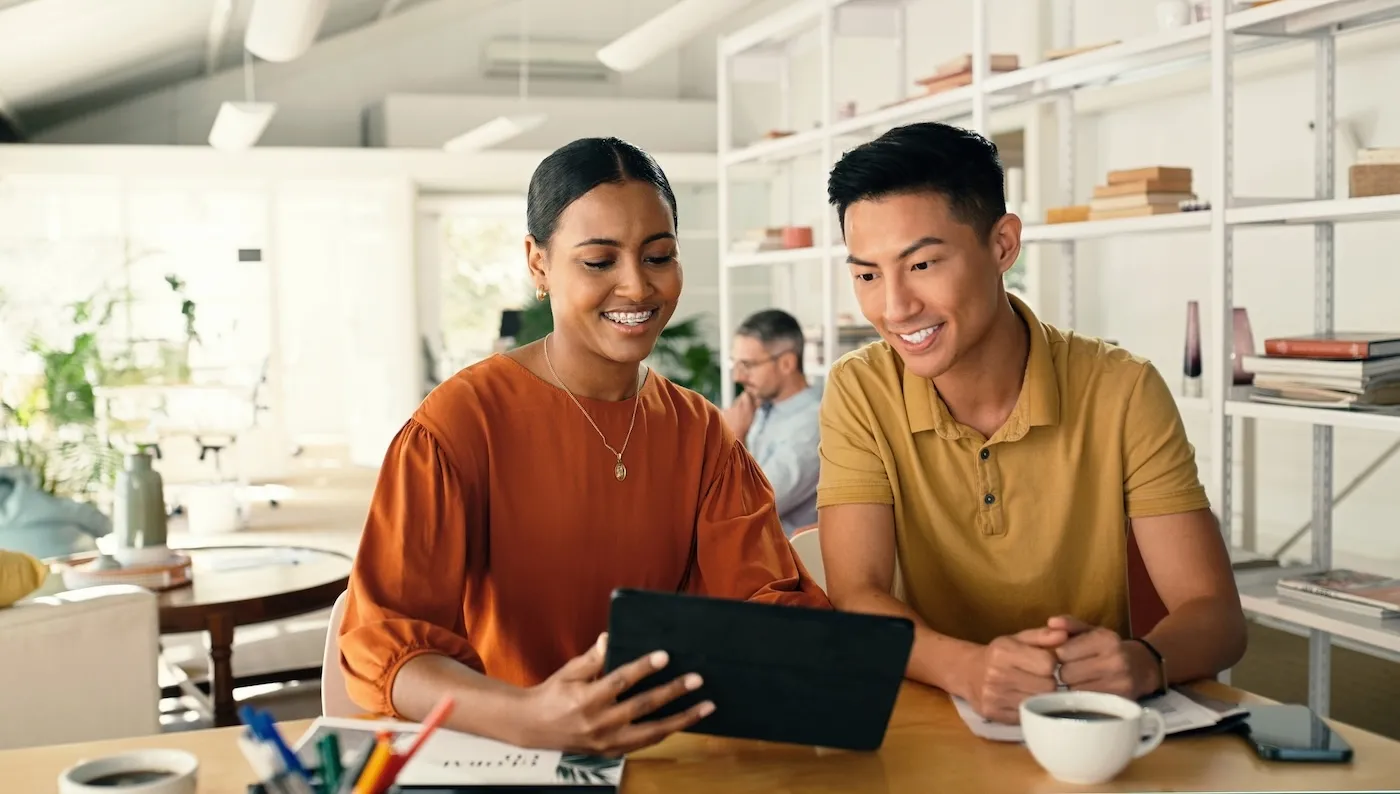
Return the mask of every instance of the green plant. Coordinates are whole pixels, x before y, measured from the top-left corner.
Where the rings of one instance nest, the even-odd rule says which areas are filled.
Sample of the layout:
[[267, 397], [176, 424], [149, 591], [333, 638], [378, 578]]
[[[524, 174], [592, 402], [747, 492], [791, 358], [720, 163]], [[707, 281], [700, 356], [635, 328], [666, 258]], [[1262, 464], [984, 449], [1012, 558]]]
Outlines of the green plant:
[[184, 282], [172, 274], [164, 279], [180, 300], [180, 310], [185, 322], [185, 342], [182, 350], [161, 349], [162, 367], [154, 371], [133, 365], [130, 348], [104, 359], [100, 341], [103, 331], [112, 320], [116, 305], [131, 301], [129, 289], [104, 294], [103, 289], [84, 300], [68, 304], [72, 335], [61, 344], [50, 344], [33, 334], [27, 348], [43, 362], [43, 381], [14, 405], [0, 402], [0, 464], [19, 465], [34, 472], [43, 491], [62, 498], [91, 499], [113, 483], [121, 465], [121, 453], [96, 429], [96, 385], [126, 385], [147, 382], [156, 374], [178, 379], [188, 375], [188, 343], [199, 340], [195, 325], [195, 303], [186, 296]]
[[200, 340], [195, 327], [195, 319], [196, 303], [190, 299], [185, 291], [185, 282], [173, 274], [167, 274], [164, 279], [171, 289], [181, 300], [181, 306], [180, 310], [185, 320], [185, 332], [187, 341], [192, 342]]
[[97, 334], [111, 319], [115, 300], [109, 300], [99, 306], [96, 296], [68, 305], [75, 334], [63, 345], [51, 347], [37, 336], [31, 336], [28, 349], [42, 359], [44, 367], [44, 409], [53, 425], [83, 424], [95, 420], [94, 382], [99, 376], [101, 365]]
[[[658, 368], [675, 383], [695, 391], [718, 405], [722, 380], [718, 353], [705, 340], [698, 316], [668, 325], [662, 332], [653, 351]], [[519, 329], [515, 337], [516, 347], [541, 339], [554, 329], [548, 297], [541, 301], [535, 301], [521, 311]]]
[[52, 426], [42, 406], [44, 388], [37, 388], [19, 405], [10, 405], [0, 400], [0, 465], [15, 465], [33, 471], [43, 491], [57, 497], [79, 500], [90, 500], [114, 481], [122, 462], [121, 453], [100, 435], [92, 425], [71, 424], [60, 427]]

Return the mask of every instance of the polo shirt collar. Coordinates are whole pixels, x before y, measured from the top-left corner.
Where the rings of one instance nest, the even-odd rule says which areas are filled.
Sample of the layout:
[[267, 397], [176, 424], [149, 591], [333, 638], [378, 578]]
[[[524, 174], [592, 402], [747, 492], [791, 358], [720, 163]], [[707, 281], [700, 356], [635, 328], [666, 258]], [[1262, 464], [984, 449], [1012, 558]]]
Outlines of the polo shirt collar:
[[[1046, 330], [1028, 306], [1015, 295], [1007, 295], [1011, 304], [1027, 325], [1030, 344], [1022, 390], [1001, 434], [1007, 442], [1017, 440], [1025, 435], [1031, 426], [1052, 426], [1058, 424], [1060, 416], [1060, 397], [1054, 360]], [[929, 380], [916, 375], [901, 366], [907, 418], [913, 433], [935, 430], [943, 439], [958, 439], [964, 434], [963, 428], [951, 415]]]

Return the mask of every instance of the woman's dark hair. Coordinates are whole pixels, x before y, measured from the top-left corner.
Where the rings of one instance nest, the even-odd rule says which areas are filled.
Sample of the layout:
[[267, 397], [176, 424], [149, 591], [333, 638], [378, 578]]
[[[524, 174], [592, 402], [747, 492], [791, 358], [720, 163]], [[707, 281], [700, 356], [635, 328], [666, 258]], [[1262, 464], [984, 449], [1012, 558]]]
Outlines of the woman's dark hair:
[[674, 193], [664, 173], [651, 156], [636, 146], [614, 137], [578, 139], [554, 151], [541, 162], [532, 175], [527, 194], [527, 231], [541, 245], [547, 245], [556, 229], [559, 218], [567, 207], [600, 184], [625, 182], [630, 179], [650, 183], [661, 193], [671, 209], [673, 224], [678, 225], [678, 217]]

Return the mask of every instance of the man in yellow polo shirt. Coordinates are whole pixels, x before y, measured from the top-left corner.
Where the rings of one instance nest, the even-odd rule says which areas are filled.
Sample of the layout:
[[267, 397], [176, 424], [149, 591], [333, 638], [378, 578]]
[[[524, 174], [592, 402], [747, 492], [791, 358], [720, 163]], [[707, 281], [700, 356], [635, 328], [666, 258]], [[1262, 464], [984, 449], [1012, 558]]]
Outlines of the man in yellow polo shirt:
[[[1005, 293], [1002, 277], [1020, 255], [1021, 221], [1005, 211], [1003, 172], [995, 146], [977, 134], [943, 124], [921, 123], [895, 129], [845, 154], [829, 176], [829, 197], [843, 225], [855, 297], [883, 340], [844, 356], [831, 370], [823, 399], [818, 512], [828, 593], [839, 609], [908, 616], [918, 627], [908, 675], [965, 699], [987, 719], [1016, 723], [1023, 698], [1060, 687], [1104, 691], [1139, 699], [1173, 683], [1213, 676], [1238, 661], [1245, 649], [1245, 625], [1225, 545], [1205, 493], [1173, 397], [1154, 366], [1120, 348], [1042, 323], [1023, 302]], [[1133, 636], [1128, 618], [1126, 543], [1131, 530], [1168, 616], [1143, 636]], [[903, 580], [904, 601], [891, 596], [896, 574]]]

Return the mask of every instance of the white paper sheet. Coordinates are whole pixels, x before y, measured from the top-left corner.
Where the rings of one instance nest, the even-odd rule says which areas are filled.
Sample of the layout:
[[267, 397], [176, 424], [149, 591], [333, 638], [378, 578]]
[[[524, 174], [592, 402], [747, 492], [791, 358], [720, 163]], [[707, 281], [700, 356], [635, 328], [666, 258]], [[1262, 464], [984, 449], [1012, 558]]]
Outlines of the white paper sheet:
[[[1212, 726], [1224, 718], [1245, 711], [1238, 707], [1232, 707], [1222, 713], [1199, 703], [1175, 688], [1161, 696], [1145, 701], [1143, 705], [1160, 713], [1163, 717], [1168, 735]], [[1019, 725], [1008, 725], [989, 721], [980, 716], [967, 701], [956, 697], [952, 699], [959, 714], [975, 735], [992, 741], [1013, 742], [1023, 742], [1023, 736]]]
[[[624, 760], [565, 755], [557, 751], [522, 748], [469, 734], [441, 729], [431, 736], [400, 772], [396, 782], [405, 785], [467, 786], [485, 784], [504, 786], [620, 785]], [[394, 745], [401, 752], [411, 745], [421, 726], [411, 723], [320, 717], [297, 742], [296, 751], [306, 764], [316, 764], [316, 743], [324, 733], [336, 733], [346, 757], [381, 729], [394, 733]]]

